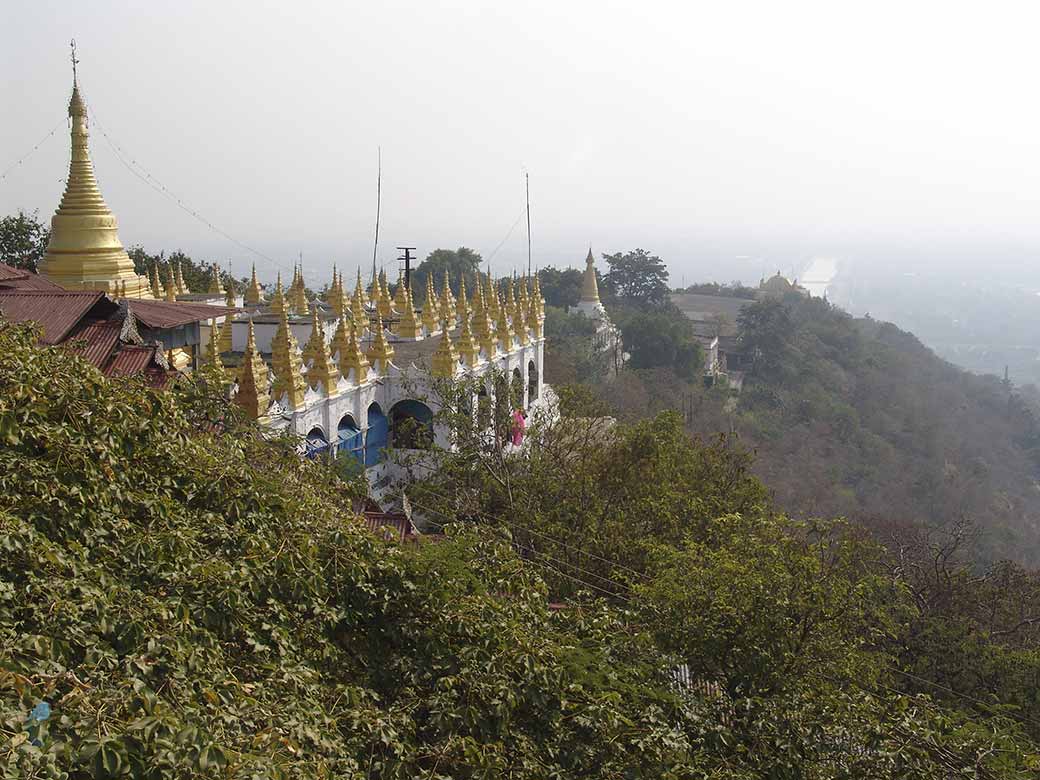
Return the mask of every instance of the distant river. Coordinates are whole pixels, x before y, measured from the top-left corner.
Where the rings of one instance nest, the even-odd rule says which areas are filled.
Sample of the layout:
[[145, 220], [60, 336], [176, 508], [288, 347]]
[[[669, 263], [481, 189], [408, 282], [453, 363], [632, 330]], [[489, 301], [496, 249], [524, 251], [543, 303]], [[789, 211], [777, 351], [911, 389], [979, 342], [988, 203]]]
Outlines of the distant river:
[[815, 297], [824, 297], [838, 271], [838, 260], [833, 258], [814, 258], [809, 264], [798, 279], [798, 283], [805, 288]]

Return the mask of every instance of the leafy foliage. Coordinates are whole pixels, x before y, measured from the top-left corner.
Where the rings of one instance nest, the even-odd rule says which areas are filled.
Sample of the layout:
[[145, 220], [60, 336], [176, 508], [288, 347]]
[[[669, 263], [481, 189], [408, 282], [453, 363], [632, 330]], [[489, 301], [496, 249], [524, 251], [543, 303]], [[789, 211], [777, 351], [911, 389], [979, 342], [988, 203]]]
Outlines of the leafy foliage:
[[0, 218], [0, 261], [8, 265], [35, 273], [46, 252], [50, 237], [50, 228], [40, 221], [35, 210], [30, 214], [20, 211], [16, 214]]
[[624, 253], [620, 252], [603, 256], [610, 268], [604, 279], [607, 288], [614, 296], [645, 304], [660, 304], [666, 301], [669, 293], [667, 268], [661, 259], [643, 249], [637, 249]]

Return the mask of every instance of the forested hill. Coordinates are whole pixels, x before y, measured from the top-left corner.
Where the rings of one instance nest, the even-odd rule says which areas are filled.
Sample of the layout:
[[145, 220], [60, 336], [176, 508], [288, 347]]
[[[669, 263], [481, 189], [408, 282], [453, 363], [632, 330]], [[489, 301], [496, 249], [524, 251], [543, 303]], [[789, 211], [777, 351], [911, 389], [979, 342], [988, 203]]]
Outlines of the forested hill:
[[757, 450], [756, 471], [774, 491], [779, 505], [795, 513], [822, 516], [845, 515], [875, 526], [897, 527], [912, 523], [942, 525], [969, 520], [979, 529], [978, 551], [983, 559], [1009, 558], [1035, 566], [1040, 560], [1040, 426], [1025, 404], [997, 377], [972, 375], [942, 360], [910, 334], [888, 323], [855, 318], [821, 300], [793, 295], [782, 301], [762, 301], [745, 310], [741, 323], [741, 349], [751, 364], [733, 421], [735, 429]]

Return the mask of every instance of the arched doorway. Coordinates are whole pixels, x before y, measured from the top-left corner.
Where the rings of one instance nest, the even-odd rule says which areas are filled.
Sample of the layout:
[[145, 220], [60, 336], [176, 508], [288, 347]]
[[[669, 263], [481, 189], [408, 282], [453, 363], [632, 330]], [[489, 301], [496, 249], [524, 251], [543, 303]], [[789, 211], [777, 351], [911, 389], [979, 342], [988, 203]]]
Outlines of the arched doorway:
[[374, 402], [368, 408], [368, 424], [365, 437], [364, 460], [366, 467], [377, 465], [385, 459], [385, 452], [388, 442], [388, 422], [386, 417], [378, 403]]
[[354, 418], [349, 414], [342, 417], [338, 425], [338, 448], [341, 453], [347, 453], [360, 462], [364, 462], [364, 437]]
[[530, 360], [528, 366], [528, 406], [538, 399], [538, 371], [534, 360]]
[[390, 442], [392, 447], [404, 449], [429, 449], [433, 443], [433, 413], [427, 405], [417, 400], [408, 399], [400, 401], [393, 406], [390, 412]]
[[306, 448], [305, 457], [308, 459], [316, 459], [328, 453], [330, 446], [329, 442], [323, 430], [319, 427], [313, 427], [307, 435], [306, 440]]

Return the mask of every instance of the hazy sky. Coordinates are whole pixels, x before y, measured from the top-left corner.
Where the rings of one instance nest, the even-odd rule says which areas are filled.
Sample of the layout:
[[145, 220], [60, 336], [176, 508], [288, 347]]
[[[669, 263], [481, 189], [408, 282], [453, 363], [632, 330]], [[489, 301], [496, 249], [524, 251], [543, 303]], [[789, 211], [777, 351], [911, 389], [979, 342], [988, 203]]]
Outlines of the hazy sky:
[[[672, 267], [674, 280], [751, 278], [823, 254], [871, 261], [974, 262], [1014, 268], [1039, 265], [1040, 102], [1037, 98], [1040, 12], [1035, 3], [643, 2], [447, 3], [443, 2], [53, 3], [5, 3], [0, 16], [0, 172], [64, 118], [70, 87], [69, 38], [78, 41], [82, 93], [96, 117], [90, 142], [102, 191], [119, 218], [123, 242], [234, 261], [239, 274], [255, 259], [134, 177], [119, 161], [98, 127], [167, 188], [225, 231], [289, 267], [298, 250], [315, 280], [331, 265], [371, 267], [377, 151], [382, 146], [383, 184], [380, 263], [394, 259], [394, 245], [474, 247], [502, 270], [525, 263], [526, 243], [523, 213], [523, 171], [530, 171], [535, 264], [578, 264], [590, 243], [598, 254], [641, 246], [659, 253]], [[0, 182], [0, 214], [24, 207], [49, 217], [59, 199], [68, 159], [67, 127], [63, 123], [38, 151]], [[272, 278], [275, 267], [257, 258], [258, 273]]]

